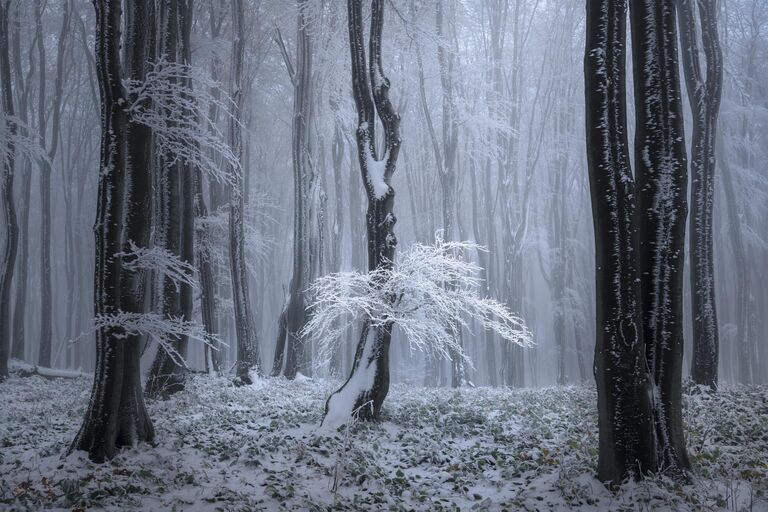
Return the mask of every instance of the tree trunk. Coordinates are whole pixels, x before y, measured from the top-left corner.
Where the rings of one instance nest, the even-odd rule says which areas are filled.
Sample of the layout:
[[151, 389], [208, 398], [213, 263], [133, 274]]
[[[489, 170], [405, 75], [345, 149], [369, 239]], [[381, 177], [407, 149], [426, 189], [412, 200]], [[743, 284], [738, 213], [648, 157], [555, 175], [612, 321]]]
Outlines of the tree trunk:
[[[362, 0], [348, 0], [348, 18], [353, 90], [358, 117], [358, 127], [356, 133], [359, 164], [368, 199], [366, 222], [369, 270], [392, 268], [396, 241], [393, 229], [396, 220], [393, 214], [394, 190], [389, 183], [394, 172], [401, 142], [399, 131], [400, 120], [389, 99], [390, 82], [383, 73], [381, 54], [383, 19], [383, 0], [374, 0], [372, 4], [369, 46], [369, 66], [367, 70], [363, 37]], [[323, 424], [335, 426], [345, 423], [353, 416], [365, 420], [379, 419], [381, 407], [389, 389], [389, 352], [392, 324], [371, 325], [366, 321], [361, 334], [349, 378], [326, 402]], [[379, 158], [376, 149], [375, 124], [377, 112], [384, 130], [383, 156]]]
[[[29, 157], [25, 155], [21, 183], [21, 206], [18, 218], [20, 250], [17, 260], [17, 274], [16, 288], [14, 300], [12, 335], [12, 357], [21, 360], [25, 360], [25, 316], [28, 286], [29, 252], [29, 239], [28, 234], [32, 163]], [[17, 16], [14, 30], [13, 53], [13, 62], [19, 111], [18, 115], [23, 123], [27, 124], [28, 120], [30, 81], [24, 81], [21, 60], [21, 50], [20, 46], [21, 32], [21, 23], [19, 9], [17, 9]], [[33, 55], [30, 51], [30, 68], [32, 68]]]
[[[690, 201], [691, 205], [690, 247], [689, 252], [691, 273], [690, 282], [692, 301], [693, 349], [691, 376], [694, 382], [716, 389], [718, 382], [719, 338], [715, 293], [715, 280], [713, 254], [713, 205], [716, 161], [715, 156], [716, 129], [722, 90], [722, 53], [718, 39], [717, 22], [717, 8], [715, 0], [698, 0], [696, 10], [693, 0], [677, 0], [679, 19], [682, 59], [693, 122], [690, 171], [691, 177]], [[698, 25], [700, 25], [706, 66], [706, 77], [702, 76], [699, 53]], [[698, 9], [698, 23], [695, 13]]]
[[[149, 233], [150, 165], [129, 165], [131, 161], [147, 163], [149, 152], [148, 131], [138, 126], [130, 126], [122, 106], [126, 101], [121, 79], [123, 75], [120, 63], [121, 0], [94, 0], [96, 15], [96, 47], [97, 69], [101, 95], [102, 131], [97, 218], [94, 227], [96, 250], [94, 294], [94, 308], [97, 315], [117, 314], [123, 308], [144, 310], [144, 280], [139, 272], [123, 272], [121, 259], [117, 254], [125, 249], [130, 236], [146, 241]], [[134, 445], [139, 441], [153, 442], [154, 431], [146, 410], [141, 389], [139, 361], [140, 345], [135, 336], [126, 337], [119, 327], [103, 327], [96, 331], [96, 349], [97, 361], [91, 397], [84, 421], [70, 449], [86, 450], [93, 461], [100, 462], [113, 457], [121, 447]], [[143, 67], [146, 21], [144, 17], [152, 2], [133, 2], [126, 24], [126, 63], [130, 68], [130, 76]]]
[[651, 405], [651, 383], [646, 366], [641, 309], [640, 272], [634, 256], [637, 248], [634, 196], [635, 186], [629, 160], [626, 124], [625, 44], [626, 34], [626, 0], [587, 0], [585, 67], [586, 141], [595, 237], [596, 275], [596, 337], [594, 371], [597, 388], [599, 441], [598, 476], [602, 481], [617, 485], [637, 471], [645, 473], [656, 469], [655, 441]]
[[14, 115], [13, 95], [11, 85], [11, 73], [8, 23], [10, 0], [1, 0], [0, 5], [0, 88], [2, 88], [2, 105], [6, 120], [5, 135], [8, 140], [5, 154], [0, 156], [3, 161], [3, 175], [0, 183], [3, 201], [4, 222], [6, 227], [6, 239], [2, 256], [2, 273], [0, 273], [0, 382], [8, 378], [8, 361], [11, 345], [10, 319], [11, 319], [10, 301], [11, 289], [18, 243], [18, 229], [13, 194], [13, 182], [15, 166], [15, 149], [13, 139], [16, 133], [16, 124], [7, 118]]
[[243, 0], [234, 0], [232, 13], [234, 30], [233, 39], [232, 98], [234, 109], [233, 118], [229, 122], [230, 145], [241, 162], [241, 168], [235, 171], [235, 181], [231, 191], [229, 225], [231, 277], [237, 340], [236, 382], [243, 384], [251, 384], [250, 370], [254, 370], [259, 375], [261, 371], [261, 366], [258, 341], [254, 324], [248, 286], [247, 268], [245, 261], [244, 207], [245, 201], [242, 135], [243, 78], [245, 35], [245, 14]]
[[297, 23], [296, 66], [294, 70], [278, 31], [277, 37], [293, 86], [292, 153], [294, 188], [294, 205], [293, 262], [288, 301], [279, 320], [279, 331], [277, 347], [280, 351], [276, 351], [272, 375], [281, 374], [290, 379], [294, 379], [298, 372], [308, 373], [305, 342], [301, 338], [301, 333], [308, 319], [306, 290], [311, 284], [312, 270], [316, 263], [315, 256], [319, 254], [312, 246], [313, 233], [312, 226], [313, 175], [310, 165], [310, 145], [309, 130], [312, 107], [312, 47], [306, 11], [308, 0], [297, 0]]
[[682, 416], [683, 306], [683, 273], [685, 249], [687, 167], [683, 125], [683, 110], [678, 70], [675, 5], [647, 2], [630, 2], [636, 118], [635, 147], [635, 174], [637, 178], [636, 221], [640, 242], [638, 256], [642, 295], [643, 327], [647, 363], [655, 383], [652, 405], [655, 417], [659, 468], [685, 472], [690, 466], [685, 444]]
[[[156, 207], [160, 213], [157, 220], [156, 242], [173, 255], [184, 262], [188, 256], [184, 234], [189, 227], [184, 225], [193, 218], [188, 206], [190, 189], [187, 183], [189, 174], [184, 163], [175, 154], [161, 149], [158, 159], [159, 189], [157, 194], [159, 203]], [[184, 389], [185, 366], [182, 360], [186, 359], [188, 340], [186, 335], [168, 337], [168, 342], [177, 354], [173, 356], [164, 348], [159, 346], [146, 385], [146, 394], [154, 397], [170, 395]], [[171, 63], [180, 61], [179, 41], [181, 32], [180, 22], [182, 3], [175, 0], [163, 0], [158, 5], [160, 58]], [[161, 307], [163, 315], [167, 318], [185, 318], [191, 292], [187, 284], [175, 282], [169, 275], [161, 277]]]

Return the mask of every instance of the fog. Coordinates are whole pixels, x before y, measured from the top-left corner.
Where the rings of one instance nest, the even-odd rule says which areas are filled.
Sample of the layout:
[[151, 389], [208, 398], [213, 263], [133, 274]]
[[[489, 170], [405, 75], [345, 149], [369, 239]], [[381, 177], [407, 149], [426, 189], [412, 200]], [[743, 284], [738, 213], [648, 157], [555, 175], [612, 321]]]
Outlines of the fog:
[[[517, 348], [472, 320], [460, 329], [463, 347], [473, 364], [466, 367], [466, 381], [476, 385], [545, 386], [593, 381], [592, 363], [595, 343], [595, 252], [585, 140], [583, 61], [585, 20], [581, 3], [537, 1], [461, 1], [444, 3], [439, 15], [431, 2], [396, 1], [386, 4], [382, 58], [392, 104], [400, 117], [401, 150], [390, 184], [395, 193], [395, 260], [414, 243], [434, 244], [435, 239], [475, 242], [488, 250], [467, 250], [467, 257], [480, 267], [481, 293], [497, 300], [522, 318], [534, 337], [531, 348]], [[291, 292], [291, 280], [298, 267], [305, 290], [321, 275], [367, 270], [365, 212], [367, 201], [358, 161], [345, 4], [331, 1], [308, 0], [298, 23], [296, 6], [282, 2], [247, 0], [244, 10], [245, 30], [241, 109], [248, 293], [264, 373], [273, 368], [281, 313]], [[7, 302], [12, 357], [42, 366], [91, 372], [94, 368], [94, 225], [97, 209], [100, 137], [99, 92], [94, 54], [95, 12], [89, 2], [12, 2], [7, 11], [10, 93], [19, 125], [12, 195], [19, 228], [18, 249]], [[724, 73], [714, 187], [713, 234], [720, 382], [764, 382], [768, 379], [768, 229], [768, 99], [767, 50], [768, 4], [761, 0], [720, 1], [719, 27]], [[227, 2], [197, 1], [192, 12], [189, 63], [197, 76], [196, 90], [211, 87], [199, 102], [233, 94], [233, 23]], [[211, 236], [216, 322], [222, 343], [220, 367], [224, 372], [234, 366], [238, 351], [226, 232], [230, 185], [203, 171], [202, 186], [212, 224], [223, 236]], [[389, 357], [392, 382], [451, 386], [451, 361], [431, 359], [412, 345], [395, 322]], [[298, 371], [308, 376], [349, 375], [360, 327], [346, 330], [335, 367], [317, 361], [320, 340], [307, 338]], [[684, 285], [684, 377], [690, 373], [692, 308], [687, 243]], [[191, 370], [206, 370], [204, 343], [190, 339], [185, 360]], [[690, 159], [691, 113], [681, 68], [686, 144]], [[157, 351], [150, 339], [143, 350], [142, 365], [147, 372]], [[201, 323], [201, 289], [195, 286], [192, 321]], [[226, 139], [228, 117], [220, 112], [211, 116]], [[39, 354], [50, 321], [51, 359]], [[213, 166], [226, 167], [226, 158], [212, 151]], [[296, 142], [296, 118], [304, 121], [304, 131]], [[634, 124], [631, 85], [628, 126]], [[310, 259], [295, 266], [296, 250]], [[7, 222], [3, 224], [2, 243], [9, 243]], [[160, 311], [157, 299], [146, 298], [152, 310]], [[301, 163], [298, 176], [294, 167], [297, 150]], [[297, 215], [296, 194], [304, 195]], [[366, 33], [370, 11], [363, 11]], [[305, 244], [298, 250], [297, 233]]]

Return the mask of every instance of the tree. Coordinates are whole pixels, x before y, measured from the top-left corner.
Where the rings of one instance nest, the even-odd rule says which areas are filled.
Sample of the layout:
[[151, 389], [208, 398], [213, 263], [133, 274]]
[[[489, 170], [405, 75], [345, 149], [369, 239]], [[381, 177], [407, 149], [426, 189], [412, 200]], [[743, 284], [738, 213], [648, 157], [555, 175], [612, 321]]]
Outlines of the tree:
[[[25, 314], [27, 302], [29, 259], [29, 209], [31, 190], [32, 160], [27, 157], [24, 161], [21, 178], [21, 207], [18, 212], [19, 236], [19, 242], [20, 246], [17, 261], [16, 287], [14, 301], [12, 335], [12, 357], [24, 361], [26, 344], [25, 325]], [[27, 124], [29, 115], [31, 84], [31, 72], [34, 67], [34, 58], [30, 51], [30, 79], [25, 80], [21, 60], [21, 10], [17, 4], [16, 15], [16, 21], [13, 33], [13, 70], [16, 94], [18, 98], [18, 116], [21, 123]]]
[[232, 87], [231, 95], [233, 106], [233, 114], [229, 120], [230, 147], [241, 163], [239, 168], [233, 167], [234, 182], [231, 189], [229, 225], [230, 241], [231, 276], [237, 338], [237, 354], [236, 375], [239, 383], [251, 384], [249, 373], [252, 369], [260, 373], [261, 366], [258, 341], [253, 318], [248, 287], [248, 275], [245, 261], [244, 202], [245, 191], [242, 161], [242, 122], [241, 118], [244, 98], [243, 67], [245, 39], [245, 16], [243, 0], [235, 0], [232, 8], [233, 36]]
[[646, 472], [654, 469], [656, 462], [651, 404], [651, 381], [645, 363], [645, 350], [640, 307], [640, 288], [639, 269], [634, 254], [637, 244], [634, 196], [636, 188], [630, 167], [626, 121], [626, 79], [625, 74], [626, 0], [587, 0], [585, 74], [587, 152], [595, 238], [597, 302], [595, 360], [594, 367], [598, 401], [599, 450], [598, 477], [604, 481], [620, 482], [635, 470]]
[[[41, 159], [40, 180], [40, 191], [42, 211], [41, 220], [41, 332], [38, 366], [51, 367], [52, 337], [52, 308], [51, 269], [51, 179], [52, 163], [57, 153], [60, 137], [62, 101], [64, 90], [64, 68], [68, 35], [70, 28], [70, 1], [66, 0], [63, 4], [62, 24], [58, 40], [56, 64], [56, 74], [52, 107], [52, 126], [50, 146], [47, 150], [47, 159]], [[38, 126], [41, 147], [46, 148], [46, 91], [45, 48], [42, 24], [42, 1], [38, 0], [35, 4], [36, 34], [40, 66], [40, 74], [38, 114]]]
[[[690, 200], [691, 206], [690, 246], [689, 255], [691, 271], [690, 284], [692, 297], [693, 345], [691, 376], [694, 382], [716, 388], [718, 383], [719, 337], [715, 293], [713, 242], [713, 209], [716, 159], [715, 154], [716, 130], [722, 91], [723, 64], [717, 26], [717, 6], [715, 0], [678, 0], [677, 5], [679, 16], [680, 36], [683, 67], [693, 121], [690, 170], [691, 180]], [[705, 60], [706, 76], [702, 72], [699, 43], [699, 27]]]
[[[461, 330], [471, 328], [471, 322], [476, 321], [485, 329], [494, 331], [504, 340], [520, 346], [531, 346], [533, 337], [523, 321], [502, 304], [481, 294], [480, 267], [467, 260], [468, 253], [486, 249], [469, 242], [446, 242], [439, 238], [431, 245], [414, 244], [403, 253], [397, 265], [377, 268], [365, 273], [352, 272], [331, 274], [318, 279], [312, 285], [311, 318], [302, 335], [319, 339], [320, 361], [325, 362], [331, 359], [348, 326], [361, 320], [371, 332], [380, 326], [397, 325], [408, 340], [411, 348], [429, 355], [435, 360], [446, 358], [458, 359], [461, 365], [472, 365], [461, 341]], [[369, 403], [355, 401], [375, 379], [375, 366], [371, 365], [350, 377], [345, 386], [329, 399], [322, 425], [334, 428], [346, 423], [353, 417], [364, 417]], [[374, 345], [366, 340], [362, 358], [365, 363]]]
[[679, 76], [675, 9], [673, 4], [646, 2], [630, 2], [635, 100], [635, 126], [636, 223], [639, 239], [638, 262], [641, 284], [641, 306], [647, 365], [653, 379], [653, 406], [659, 468], [685, 472], [690, 466], [685, 445], [682, 418], [683, 308], [683, 276], [687, 203], [685, 195], [687, 184], [687, 159], [684, 138], [683, 109]]
[[278, 331], [272, 375], [276, 376], [282, 374], [292, 380], [298, 371], [308, 372], [307, 355], [300, 334], [307, 321], [307, 305], [306, 290], [309, 286], [316, 257], [311, 246], [311, 209], [313, 177], [310, 165], [310, 142], [309, 131], [312, 107], [312, 47], [308, 24], [307, 0], [298, 0], [297, 7], [296, 69], [294, 69], [280, 33], [277, 29], [276, 36], [293, 88], [292, 154], [294, 189], [293, 265], [288, 298], [279, 319]]
[[[396, 165], [401, 142], [399, 131], [400, 117], [395, 111], [389, 99], [390, 82], [383, 72], [381, 48], [384, 11], [384, 0], [372, 0], [369, 42], [369, 61], [367, 67], [363, 37], [362, 0], [348, 0], [348, 20], [353, 92], [358, 118], [356, 134], [358, 159], [368, 202], [366, 225], [369, 271], [385, 271], [392, 270], [396, 240], [393, 229], [396, 220], [393, 213], [394, 191], [390, 184]], [[351, 403], [350, 411], [356, 411], [358, 418], [370, 420], [377, 419], [389, 388], [389, 349], [392, 327], [391, 321], [380, 324], [364, 321], [349, 377], [341, 387], [328, 398], [325, 409], [326, 416], [338, 407], [344, 409]], [[375, 126], [377, 113], [384, 130], [384, 143], [381, 154], [376, 149]]]
[[[131, 125], [124, 106], [129, 102], [121, 80], [123, 73], [119, 51], [122, 21], [120, 0], [94, 0], [96, 16], [96, 58], [101, 102], [102, 138], [100, 160], [97, 219], [94, 228], [96, 243], [94, 308], [97, 318], [120, 314], [123, 308], [144, 307], [144, 276], [134, 270], [124, 270], [122, 254], [132, 234], [146, 241], [149, 232], [148, 203], [151, 199], [151, 166], [134, 164], [138, 162], [147, 163], [149, 145], [146, 131]], [[155, 431], [145, 408], [140, 377], [140, 344], [135, 334], [114, 323], [106, 323], [96, 329], [97, 362], [91, 396], [83, 423], [70, 449], [86, 450], [93, 461], [101, 462], [114, 456], [121, 447], [134, 445], [139, 441], [152, 442]], [[127, 76], [142, 75], [146, 56], [146, 27], [150, 25], [146, 17], [153, 3], [148, 0], [133, 2], [128, 9], [125, 40]]]
[[8, 377], [8, 360], [11, 348], [10, 325], [11, 314], [10, 305], [11, 286], [14, 274], [14, 268], [18, 244], [18, 227], [13, 195], [13, 183], [15, 167], [15, 149], [14, 140], [17, 128], [12, 118], [14, 114], [13, 92], [11, 85], [11, 75], [8, 22], [11, 0], [3, 0], [0, 4], [0, 88], [2, 92], [3, 135], [8, 142], [0, 145], [3, 168], [1, 187], [6, 238], [2, 255], [2, 271], [0, 275], [0, 382]]
[[598, 478], [616, 484], [629, 476], [668, 468], [682, 472], [689, 468], [682, 428], [681, 390], [682, 364], [682, 273], [686, 210], [686, 164], [676, 46], [675, 9], [652, 3], [631, 3], [633, 61], [636, 109], [635, 176], [630, 168], [626, 124], [625, 71], [626, 1], [607, 0], [587, 3], [587, 37], [585, 61], [587, 148], [595, 234], [597, 309], [597, 334], [595, 354], [595, 377], [597, 381], [600, 442]]

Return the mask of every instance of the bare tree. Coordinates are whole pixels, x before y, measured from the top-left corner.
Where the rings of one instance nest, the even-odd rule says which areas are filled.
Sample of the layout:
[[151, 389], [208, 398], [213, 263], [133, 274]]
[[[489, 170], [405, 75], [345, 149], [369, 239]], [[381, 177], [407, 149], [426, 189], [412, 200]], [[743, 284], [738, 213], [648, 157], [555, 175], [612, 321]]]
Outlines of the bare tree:
[[[148, 241], [151, 192], [151, 175], [149, 134], [144, 128], [130, 124], [124, 106], [128, 102], [122, 82], [123, 72], [120, 55], [122, 21], [120, 0], [94, 0], [97, 21], [95, 50], [101, 98], [102, 128], [97, 219], [94, 228], [96, 243], [94, 302], [95, 313], [102, 317], [144, 308], [145, 280], [142, 272], [124, 269], [122, 253], [132, 236], [140, 243]], [[136, 335], [125, 336], [125, 330], [119, 325], [107, 325], [96, 330], [97, 362], [91, 396], [83, 423], [70, 449], [85, 450], [93, 461], [101, 462], [114, 456], [121, 447], [135, 445], [137, 441], [151, 442], [154, 437], [154, 429], [145, 408], [140, 376], [140, 342]], [[130, 4], [126, 20], [125, 40], [127, 75], [132, 77], [143, 76], [147, 52], [145, 34], [153, 2], [148, 0], [137, 1]]]
[[[389, 183], [394, 172], [401, 143], [399, 131], [400, 117], [394, 110], [389, 98], [390, 81], [384, 74], [382, 63], [382, 35], [384, 16], [384, 0], [372, 1], [369, 43], [369, 61], [367, 67], [363, 33], [362, 0], [348, 0], [348, 19], [353, 91], [358, 117], [356, 135], [358, 159], [368, 202], [366, 229], [368, 244], [368, 271], [392, 269], [396, 242], [393, 228], [396, 220], [393, 212], [394, 190]], [[392, 322], [374, 325], [366, 321], [363, 326], [349, 377], [341, 387], [329, 397], [325, 408], [326, 416], [336, 401], [353, 403], [351, 409], [361, 419], [377, 419], [389, 388], [389, 347], [391, 339]], [[375, 126], [377, 113], [384, 130], [384, 143], [381, 153], [376, 149]]]
[[[723, 64], [717, 25], [717, 6], [715, 0], [677, 0], [682, 59], [693, 123], [690, 170], [691, 178], [690, 202], [691, 206], [690, 245], [689, 254], [691, 271], [690, 284], [692, 297], [693, 351], [691, 375], [694, 382], [716, 388], [718, 382], [719, 338], [715, 290], [713, 235], [713, 210], [716, 160], [715, 155], [716, 130], [722, 91]], [[699, 27], [705, 62], [706, 74], [702, 73], [699, 39]]]
[[276, 38], [293, 86], [292, 153], [294, 192], [293, 266], [287, 301], [279, 318], [278, 333], [272, 372], [273, 376], [282, 374], [292, 380], [298, 371], [309, 372], [305, 345], [300, 335], [307, 321], [307, 305], [306, 290], [310, 284], [316, 257], [320, 252], [312, 247], [312, 226], [313, 172], [310, 165], [310, 124], [313, 94], [312, 79], [312, 47], [307, 14], [307, 0], [297, 0], [296, 68], [294, 68], [279, 30], [276, 30]]
[[682, 271], [687, 207], [684, 192], [687, 175], [677, 57], [675, 15], [674, 7], [648, 2], [631, 3], [633, 61], [636, 109], [635, 176], [630, 168], [626, 121], [625, 58], [627, 1], [623, 0], [587, 2], [587, 39], [585, 61], [587, 148], [595, 234], [597, 309], [597, 333], [595, 357], [595, 377], [597, 381], [600, 441], [598, 473], [599, 479], [617, 484], [629, 476], [665, 469], [682, 472], [689, 468], [682, 427], [681, 387], [682, 367]]
[[229, 226], [230, 240], [231, 276], [237, 338], [237, 363], [236, 373], [238, 382], [246, 384], [252, 383], [249, 374], [252, 369], [261, 373], [261, 366], [258, 341], [252, 313], [248, 285], [247, 267], [245, 262], [244, 203], [245, 188], [242, 167], [242, 110], [244, 89], [243, 78], [243, 66], [245, 39], [245, 16], [243, 0], [234, 0], [232, 12], [233, 32], [233, 49], [231, 93], [234, 113], [229, 120], [229, 134], [232, 151], [238, 156], [241, 162], [241, 169], [233, 169], [235, 179], [231, 189]]
[[[52, 343], [52, 321], [51, 256], [51, 168], [58, 149], [60, 137], [62, 101], [64, 84], [64, 70], [68, 36], [70, 30], [71, 2], [67, 0], [63, 2], [62, 24], [58, 40], [56, 64], [56, 74], [52, 107], [52, 124], [50, 145], [47, 149], [47, 159], [41, 159], [40, 178], [40, 193], [42, 210], [41, 227], [41, 330], [38, 366], [51, 367]], [[36, 34], [40, 68], [39, 72], [40, 80], [38, 92], [39, 96], [38, 113], [38, 128], [42, 148], [47, 148], [46, 137], [46, 90], [45, 49], [42, 25], [42, 1], [38, 0], [35, 4]]]
[[13, 195], [13, 183], [15, 167], [14, 142], [16, 125], [12, 118], [14, 112], [13, 93], [11, 83], [11, 75], [8, 21], [11, 0], [3, 0], [0, 4], [0, 87], [2, 91], [3, 122], [5, 123], [4, 134], [8, 143], [0, 145], [3, 170], [1, 186], [6, 239], [2, 256], [2, 271], [0, 275], [0, 382], [8, 377], [8, 361], [11, 345], [10, 320], [11, 316], [10, 303], [11, 287], [14, 274], [14, 268], [18, 244], [18, 227]]

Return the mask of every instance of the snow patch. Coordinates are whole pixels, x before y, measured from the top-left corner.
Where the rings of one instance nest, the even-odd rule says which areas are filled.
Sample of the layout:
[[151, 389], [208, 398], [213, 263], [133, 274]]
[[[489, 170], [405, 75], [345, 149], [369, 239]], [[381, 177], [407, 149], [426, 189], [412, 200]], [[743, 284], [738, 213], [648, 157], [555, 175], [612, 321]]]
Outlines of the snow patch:
[[[356, 401], [359, 396], [372, 388], [374, 383], [376, 372], [376, 362], [372, 357], [376, 336], [376, 329], [369, 325], [363, 352], [358, 365], [347, 383], [337, 392], [328, 399], [328, 411], [321, 424], [321, 430], [335, 430], [351, 421], [355, 412], [354, 407]], [[364, 403], [362, 407], [371, 406]]]

